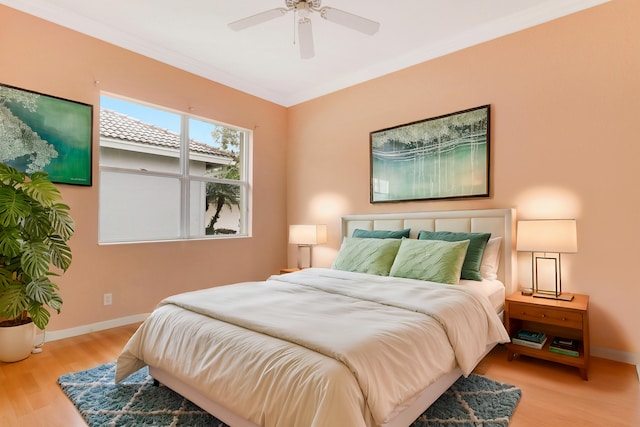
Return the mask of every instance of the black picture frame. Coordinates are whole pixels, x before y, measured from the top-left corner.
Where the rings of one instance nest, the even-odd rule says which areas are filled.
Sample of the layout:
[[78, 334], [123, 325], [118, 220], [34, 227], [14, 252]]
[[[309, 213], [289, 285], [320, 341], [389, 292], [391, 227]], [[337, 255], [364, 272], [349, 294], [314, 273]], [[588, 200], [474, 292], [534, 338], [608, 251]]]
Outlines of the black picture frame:
[[480, 198], [490, 196], [490, 104], [477, 107], [371, 132], [370, 137], [370, 203], [380, 203], [425, 200]]
[[55, 183], [92, 186], [92, 157], [93, 109], [92, 105], [40, 93], [0, 83], [0, 161], [28, 173], [39, 171], [47, 172], [49, 179]]

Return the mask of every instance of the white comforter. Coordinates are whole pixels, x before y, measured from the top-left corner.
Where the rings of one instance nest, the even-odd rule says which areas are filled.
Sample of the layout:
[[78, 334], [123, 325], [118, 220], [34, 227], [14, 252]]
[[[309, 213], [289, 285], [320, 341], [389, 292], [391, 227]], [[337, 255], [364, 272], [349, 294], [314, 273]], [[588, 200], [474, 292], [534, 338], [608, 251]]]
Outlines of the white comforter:
[[118, 359], [116, 381], [120, 381], [146, 364], [165, 370], [225, 407], [259, 425], [270, 427], [376, 426], [387, 422], [441, 375], [459, 366], [467, 376], [490, 345], [508, 341], [508, 335], [486, 298], [472, 288], [322, 269], [307, 269], [299, 272], [269, 278], [266, 282], [249, 282], [182, 294], [165, 299], [132, 337]]

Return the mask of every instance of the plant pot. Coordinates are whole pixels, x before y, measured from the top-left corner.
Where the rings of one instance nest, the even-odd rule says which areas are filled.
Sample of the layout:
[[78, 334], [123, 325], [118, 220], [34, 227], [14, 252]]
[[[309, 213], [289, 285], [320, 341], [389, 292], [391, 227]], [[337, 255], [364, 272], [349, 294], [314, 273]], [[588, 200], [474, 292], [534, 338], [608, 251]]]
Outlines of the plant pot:
[[0, 361], [5, 362], [14, 362], [25, 359], [30, 355], [34, 345], [36, 329], [32, 321], [25, 324], [17, 326], [0, 327]]

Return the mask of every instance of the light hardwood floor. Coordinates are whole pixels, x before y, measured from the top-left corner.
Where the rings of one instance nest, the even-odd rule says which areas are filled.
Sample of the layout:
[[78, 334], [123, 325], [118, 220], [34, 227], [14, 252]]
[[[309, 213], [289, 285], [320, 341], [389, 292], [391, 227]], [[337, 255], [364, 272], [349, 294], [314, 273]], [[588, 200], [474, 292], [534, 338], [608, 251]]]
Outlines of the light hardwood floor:
[[[580, 379], [577, 369], [519, 356], [512, 362], [506, 362], [506, 352], [503, 347], [498, 347], [478, 365], [476, 372], [493, 379], [515, 385], [522, 389], [522, 397], [509, 427], [573, 426], [590, 427], [640, 427], [640, 387], [634, 366], [593, 357], [588, 382]], [[0, 427], [32, 426], [61, 427], [87, 426], [57, 384], [57, 378], [62, 374], [90, 368], [116, 359], [122, 347], [135, 330], [137, 324], [52, 342], [46, 343], [42, 353], [33, 355], [26, 360], [10, 364], [0, 363]]]

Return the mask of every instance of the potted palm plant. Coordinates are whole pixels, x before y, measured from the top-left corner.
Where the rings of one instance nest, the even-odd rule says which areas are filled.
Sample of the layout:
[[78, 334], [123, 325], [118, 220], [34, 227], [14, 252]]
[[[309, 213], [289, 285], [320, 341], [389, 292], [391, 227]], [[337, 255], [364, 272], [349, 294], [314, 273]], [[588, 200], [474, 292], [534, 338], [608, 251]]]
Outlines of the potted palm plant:
[[36, 172], [30, 175], [4, 164], [0, 164], [0, 361], [11, 362], [27, 358], [33, 348], [36, 327], [44, 330], [50, 319], [50, 309], [60, 312], [62, 300], [58, 292], [59, 288], [49, 277], [59, 275], [50, 270], [52, 265], [63, 272], [67, 270], [72, 260], [71, 250], [67, 243], [74, 231], [75, 225], [69, 214], [69, 206], [60, 203], [61, 194], [44, 172]]

